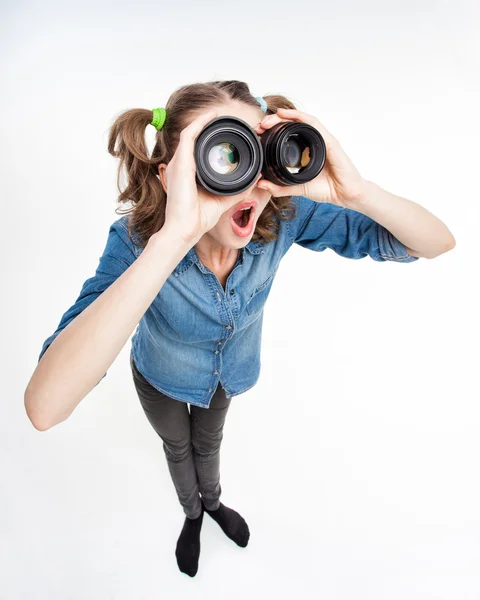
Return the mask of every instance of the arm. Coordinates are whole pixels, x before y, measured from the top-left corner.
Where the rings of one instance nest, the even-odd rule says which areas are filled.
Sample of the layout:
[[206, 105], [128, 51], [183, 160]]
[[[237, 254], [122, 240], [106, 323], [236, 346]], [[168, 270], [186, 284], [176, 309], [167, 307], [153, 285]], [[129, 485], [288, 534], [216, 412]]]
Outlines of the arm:
[[295, 219], [287, 222], [287, 230], [289, 234], [291, 243], [296, 243], [305, 248], [319, 252], [323, 251], [327, 248], [331, 249], [341, 256], [353, 259], [359, 259], [369, 256], [376, 261], [414, 262], [419, 258], [409, 254], [406, 247], [389, 231], [370, 217], [355, 210], [324, 202], [316, 202], [304, 196], [296, 196], [292, 198], [297, 207]]
[[364, 194], [358, 199], [347, 202], [347, 206], [368, 216], [387, 229], [400, 241], [404, 244], [409, 255], [417, 257], [433, 258], [455, 247], [455, 239], [444, 223], [422, 206], [412, 201], [390, 193], [371, 181], [366, 181]]
[[[455, 247], [455, 239], [444, 223], [418, 204], [390, 193], [375, 184], [364, 179], [344, 151], [339, 142], [316, 117], [298, 110], [279, 108], [275, 114], [264, 117], [257, 128], [259, 134], [283, 121], [305, 122], [319, 131], [325, 140], [326, 148], [326, 163], [320, 174], [312, 180], [295, 186], [280, 186], [263, 179], [257, 182], [257, 186], [268, 191], [275, 197], [290, 195], [301, 198], [307, 196], [310, 200], [320, 203], [329, 204], [356, 211], [377, 223], [379, 240], [377, 249], [375, 249], [375, 235], [369, 229], [370, 241], [355, 239], [358, 231], [353, 232], [353, 245], [357, 245], [357, 251], [349, 252], [349, 242], [341, 245], [341, 224], [347, 226], [351, 222], [360, 227], [368, 227], [368, 221], [362, 222], [359, 217], [354, 217], [349, 213], [335, 216], [335, 220], [339, 225], [335, 236], [333, 249], [340, 254], [354, 258], [362, 258], [366, 252], [376, 260], [383, 258], [411, 262], [405, 258], [415, 259], [421, 257], [432, 258]], [[315, 241], [315, 236], [321, 236], [323, 225], [320, 218], [321, 209], [312, 210], [310, 216], [315, 226], [308, 232], [304, 245], [315, 250], [324, 250], [332, 239], [326, 228], [326, 244], [323, 248], [319, 240]], [[404, 258], [395, 255], [401, 251], [404, 253]], [[388, 249], [389, 244], [394, 251], [395, 257]], [[325, 212], [336, 212], [329, 208]], [[350, 240], [350, 232], [345, 235]], [[292, 241], [296, 241], [294, 232]]]
[[44, 343], [37, 366], [25, 391], [25, 409], [32, 423], [38, 430], [45, 430], [66, 419], [80, 402], [105, 375], [135, 327], [177, 264], [191, 247], [180, 240], [175, 232], [165, 228], [151, 238], [141, 255], [137, 258], [132, 250], [119, 235], [114, 223], [110, 229], [107, 244], [94, 277], [86, 281], [76, 302], [64, 315], [57, 330]]

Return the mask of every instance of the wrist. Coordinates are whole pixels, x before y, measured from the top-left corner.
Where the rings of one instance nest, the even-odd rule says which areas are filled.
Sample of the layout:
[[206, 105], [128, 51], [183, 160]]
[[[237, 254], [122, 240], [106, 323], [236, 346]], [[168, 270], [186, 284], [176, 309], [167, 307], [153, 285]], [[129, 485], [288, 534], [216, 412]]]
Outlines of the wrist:
[[363, 213], [368, 210], [374, 200], [376, 196], [377, 186], [374, 182], [367, 180], [363, 180], [361, 187], [358, 193], [354, 197], [344, 201], [345, 208], [349, 208]]
[[177, 252], [186, 254], [195, 244], [198, 240], [198, 238], [186, 235], [180, 228], [172, 224], [165, 223], [161, 229], [150, 238], [148, 243], [152, 246], [159, 244], [161, 246], [166, 239], [169, 245], [169, 246]]

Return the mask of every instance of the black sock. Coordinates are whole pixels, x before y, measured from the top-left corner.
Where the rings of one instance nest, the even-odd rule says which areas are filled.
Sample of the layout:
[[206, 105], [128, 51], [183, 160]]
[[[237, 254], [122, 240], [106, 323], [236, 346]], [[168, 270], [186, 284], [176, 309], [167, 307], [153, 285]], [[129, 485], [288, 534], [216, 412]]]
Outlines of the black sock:
[[221, 501], [218, 510], [212, 511], [205, 508], [204, 509], [220, 526], [226, 535], [238, 545], [242, 547], [246, 547], [250, 536], [249, 528], [246, 522], [240, 514], [234, 510], [225, 506]]
[[204, 509], [202, 504], [202, 513], [195, 519], [186, 518], [181, 532], [177, 542], [176, 551], [177, 564], [180, 570], [192, 577], [197, 573], [200, 550], [200, 533], [203, 519]]

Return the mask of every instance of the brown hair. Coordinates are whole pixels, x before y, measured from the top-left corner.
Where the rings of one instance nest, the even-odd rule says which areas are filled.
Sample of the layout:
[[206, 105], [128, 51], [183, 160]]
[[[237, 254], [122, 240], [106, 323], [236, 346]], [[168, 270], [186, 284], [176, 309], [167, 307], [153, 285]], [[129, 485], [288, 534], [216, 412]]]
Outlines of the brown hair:
[[[167, 117], [163, 128], [156, 133], [156, 143], [149, 158], [145, 137], [145, 130], [152, 120], [152, 110], [136, 108], [125, 111], [116, 118], [110, 130], [108, 142], [108, 150], [111, 155], [120, 159], [118, 167], [117, 182], [119, 203], [133, 202], [134, 207], [121, 213], [119, 207], [114, 211], [118, 214], [133, 213], [128, 217], [129, 235], [134, 228], [140, 244], [143, 248], [151, 236], [162, 228], [165, 221], [165, 212], [167, 197], [160, 180], [157, 167], [159, 163], [169, 163], [178, 146], [180, 133], [194, 116], [203, 110], [207, 110], [214, 105], [231, 100], [236, 100], [252, 106], [260, 106], [245, 82], [232, 80], [190, 84], [180, 87], [169, 98], [165, 106]], [[295, 218], [296, 206], [289, 196], [272, 198], [259, 216], [252, 240], [261, 240], [267, 243], [277, 238], [278, 230], [278, 219]], [[267, 104], [267, 114], [274, 114], [278, 108], [296, 108], [294, 104], [282, 95], [268, 95], [263, 97]], [[123, 167], [127, 175], [127, 186], [122, 191], [120, 182]]]

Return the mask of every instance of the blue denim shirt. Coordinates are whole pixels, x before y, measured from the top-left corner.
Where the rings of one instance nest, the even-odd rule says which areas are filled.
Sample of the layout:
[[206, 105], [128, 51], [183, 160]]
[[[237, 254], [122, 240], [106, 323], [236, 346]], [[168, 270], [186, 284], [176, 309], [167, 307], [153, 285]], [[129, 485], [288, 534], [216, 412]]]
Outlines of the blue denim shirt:
[[[141, 319], [132, 337], [131, 353], [138, 370], [154, 387], [172, 398], [207, 409], [219, 381], [228, 397], [239, 395], [254, 386], [258, 381], [261, 363], [260, 356], [263, 310], [282, 258], [294, 243], [319, 253], [329, 248], [345, 258], [359, 259], [369, 256], [376, 261], [412, 262], [419, 259], [408, 254], [405, 246], [386, 229], [362, 213], [327, 203], [317, 203], [304, 196], [293, 196], [298, 211], [294, 220], [280, 221], [279, 238], [267, 244], [253, 240], [241, 249], [236, 263], [227, 280], [225, 291], [213, 271], [202, 264], [193, 246], [176, 266]], [[57, 329], [45, 340], [38, 361], [59, 333], [122, 274], [144, 250], [128, 237], [126, 215], [124, 215], [111, 224], [105, 248], [94, 276], [85, 281], [76, 302], [63, 314]]]

